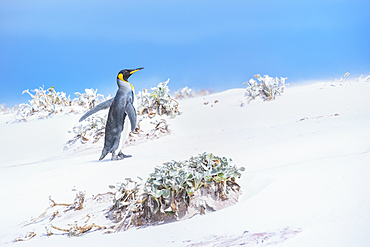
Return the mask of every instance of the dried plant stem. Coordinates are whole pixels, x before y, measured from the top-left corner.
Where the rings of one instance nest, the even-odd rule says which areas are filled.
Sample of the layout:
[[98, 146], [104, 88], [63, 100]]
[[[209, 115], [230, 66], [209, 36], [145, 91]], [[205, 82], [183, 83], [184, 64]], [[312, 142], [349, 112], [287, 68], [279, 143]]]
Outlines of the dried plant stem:
[[91, 218], [90, 214], [88, 214], [84, 217], [88, 219], [85, 221], [85, 225]]
[[[68, 204], [66, 203], [57, 203], [53, 200], [50, 197], [49, 200], [51, 201], [52, 205], [47, 208], [46, 209], [41, 215], [36, 218], [32, 220], [28, 223], [23, 226], [27, 226], [30, 225], [34, 223], [38, 220], [44, 217], [50, 208], [52, 208], [56, 206], [65, 206], [69, 207], [74, 205], [75, 203]], [[77, 196], [80, 200], [78, 207], [74, 210], [78, 210], [82, 209], [83, 201], [84, 203], [84, 198], [83, 194], [79, 193], [81, 194], [77, 194]], [[52, 218], [51, 216], [50, 221], [52, 221], [55, 217], [57, 213], [58, 212], [54, 212]], [[67, 209], [67, 211], [72, 209], [70, 208], [71, 209]]]
[[14, 242], [27, 241], [28, 241], [37, 235], [36, 234], [35, 232], [30, 232], [27, 237], [23, 238], [18, 238], [14, 240]]
[[99, 196], [110, 195], [114, 196], [115, 194], [112, 192], [108, 192], [106, 193], [102, 193], [104, 194], [99, 193], [99, 194], [93, 197], [93, 200], [96, 200]]
[[79, 194], [77, 194], [78, 199], [81, 199], [79, 200], [79, 204], [78, 207], [74, 210], [81, 210], [83, 207], [83, 203], [85, 199], [84, 195], [81, 191]]
[[44, 213], [43, 213], [38, 217], [34, 219], [28, 223], [23, 226], [27, 226], [30, 225], [34, 223], [38, 220], [44, 217], [49, 209], [55, 206], [49, 206], [45, 211]]
[[[78, 226], [76, 227], [77, 231], [77, 234], [74, 234], [77, 236], [82, 234], [90, 230], [94, 227], [96, 227], [100, 230], [102, 229], [106, 229], [106, 227], [104, 226], [100, 226], [95, 224], [91, 224], [89, 225], [82, 226]], [[66, 232], [70, 232], [70, 229], [65, 229], [57, 227], [53, 225], [51, 225], [51, 227], [57, 230]]]
[[[136, 200], [133, 202], [127, 207], [125, 216], [123, 218], [120, 222], [118, 227], [116, 228], [115, 232], [121, 231], [119, 230], [121, 229], [123, 224], [129, 213], [130, 211], [131, 213], [131, 207], [137, 203], [138, 203], [138, 200]], [[130, 224], [131, 222], [131, 217], [130, 219]]]
[[116, 229], [115, 232], [117, 232], [121, 229], [124, 222], [128, 215], [128, 214], [130, 211], [128, 208], [127, 211], [125, 215], [121, 221], [120, 221], [119, 225]]
[[93, 227], [97, 227], [100, 231], [102, 229], [106, 229], [106, 228], [105, 226], [101, 226], [94, 224], [90, 224], [92, 225], [84, 226], [80, 228], [82, 232], [81, 233], [81, 234], [92, 229]]
[[50, 226], [55, 229], [60, 231], [69, 232], [69, 229], [64, 229], [57, 227], [53, 225]]

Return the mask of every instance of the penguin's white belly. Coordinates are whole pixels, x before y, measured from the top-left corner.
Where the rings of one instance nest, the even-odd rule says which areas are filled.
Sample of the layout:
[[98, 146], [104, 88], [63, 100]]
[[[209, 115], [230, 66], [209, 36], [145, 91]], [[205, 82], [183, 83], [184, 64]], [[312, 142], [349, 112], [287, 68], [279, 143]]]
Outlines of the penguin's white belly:
[[124, 124], [124, 128], [121, 134], [120, 143], [118, 149], [118, 151], [122, 150], [123, 145], [124, 145], [128, 138], [130, 131], [130, 129], [129, 131], [131, 125], [130, 121], [127, 116]]

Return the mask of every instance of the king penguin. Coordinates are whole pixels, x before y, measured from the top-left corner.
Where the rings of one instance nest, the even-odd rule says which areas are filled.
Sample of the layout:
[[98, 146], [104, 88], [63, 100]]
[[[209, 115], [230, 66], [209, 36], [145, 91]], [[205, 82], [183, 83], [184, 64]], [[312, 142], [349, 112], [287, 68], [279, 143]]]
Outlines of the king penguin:
[[[134, 104], [136, 104], [134, 90], [134, 88], [132, 84], [128, 82], [128, 78], [134, 73], [144, 68], [138, 68], [136, 69], [125, 69], [120, 71], [117, 76], [117, 81], [118, 89], [115, 97], [100, 104], [93, 108], [82, 116], [79, 121], [80, 122], [87, 118], [89, 116], [101, 110], [109, 108], [108, 116], [105, 129], [105, 137], [104, 146], [99, 160], [102, 160], [108, 153], [112, 153], [112, 157], [111, 160], [119, 160], [131, 156], [123, 154], [121, 150], [122, 146], [127, 139], [129, 132], [129, 125], [132, 132], [136, 128], [137, 118], [136, 110]], [[115, 153], [118, 149], [118, 154]]]

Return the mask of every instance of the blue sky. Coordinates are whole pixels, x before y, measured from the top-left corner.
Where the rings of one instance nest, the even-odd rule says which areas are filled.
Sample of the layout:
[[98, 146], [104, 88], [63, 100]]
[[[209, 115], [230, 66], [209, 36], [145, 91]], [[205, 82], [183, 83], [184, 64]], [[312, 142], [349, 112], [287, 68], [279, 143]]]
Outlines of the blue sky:
[[104, 94], [116, 94], [116, 75], [123, 68], [146, 67], [129, 79], [137, 91], [152, 87], [170, 78], [169, 88], [173, 91], [185, 86], [197, 89], [211, 88], [217, 91], [240, 87], [255, 74], [267, 74], [271, 76], [288, 77], [287, 83], [298, 83], [311, 80], [323, 80], [339, 78], [349, 71], [353, 77], [370, 74], [370, 1], [346, 0], [327, 1], [323, 0], [270, 0], [186, 1], [138, 0], [134, 1], [40, 0], [1, 0], [0, 5], [0, 102], [11, 106], [28, 101], [31, 97], [21, 94], [23, 90], [37, 88], [43, 85], [47, 88], [53, 86], [58, 91], [63, 91], [75, 98], [73, 92], [83, 92], [85, 88], [93, 88]]

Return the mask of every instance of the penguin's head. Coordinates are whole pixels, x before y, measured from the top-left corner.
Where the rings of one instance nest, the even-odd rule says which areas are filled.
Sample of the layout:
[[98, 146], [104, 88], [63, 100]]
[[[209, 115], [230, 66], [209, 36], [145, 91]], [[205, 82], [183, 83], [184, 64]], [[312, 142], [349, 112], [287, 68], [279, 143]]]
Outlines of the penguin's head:
[[144, 69], [142, 66], [141, 68], [133, 69], [129, 70], [131, 69], [125, 69], [120, 71], [117, 76], [117, 81], [118, 79], [125, 82], [128, 82], [128, 78], [134, 73], [142, 69]]

